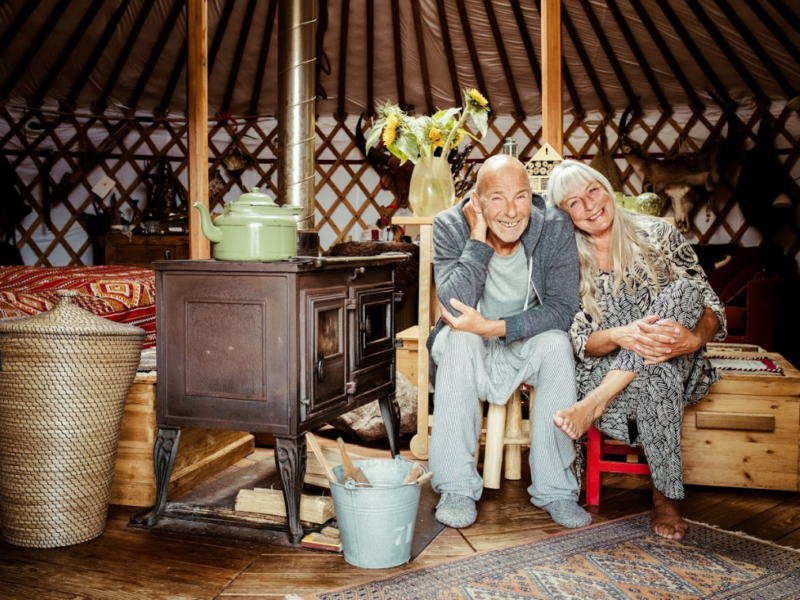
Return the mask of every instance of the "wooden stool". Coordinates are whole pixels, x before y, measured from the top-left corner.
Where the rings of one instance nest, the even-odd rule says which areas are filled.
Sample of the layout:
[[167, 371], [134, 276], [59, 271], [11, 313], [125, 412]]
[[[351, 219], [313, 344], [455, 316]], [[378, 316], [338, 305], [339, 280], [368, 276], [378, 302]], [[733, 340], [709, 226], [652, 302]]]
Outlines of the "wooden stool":
[[[522, 475], [521, 452], [522, 445], [529, 445], [531, 432], [530, 419], [522, 420], [522, 401], [521, 388], [517, 388], [505, 405], [490, 404], [485, 421], [485, 433], [482, 437], [485, 447], [483, 463], [483, 472], [484, 488], [499, 489], [501, 469], [505, 461], [505, 480], [520, 480]], [[476, 453], [476, 463], [478, 462], [480, 450], [480, 441]], [[533, 400], [533, 391], [531, 388], [530, 395], [531, 408]], [[484, 402], [481, 402], [481, 411], [483, 411]]]
[[599, 494], [602, 481], [602, 473], [607, 472], [650, 475], [649, 465], [636, 462], [621, 462], [605, 460], [605, 455], [610, 454], [634, 456], [639, 456], [644, 454], [642, 447], [631, 447], [616, 441], [610, 442], [605, 440], [603, 434], [593, 426], [588, 431], [586, 475], [586, 505], [599, 506]]

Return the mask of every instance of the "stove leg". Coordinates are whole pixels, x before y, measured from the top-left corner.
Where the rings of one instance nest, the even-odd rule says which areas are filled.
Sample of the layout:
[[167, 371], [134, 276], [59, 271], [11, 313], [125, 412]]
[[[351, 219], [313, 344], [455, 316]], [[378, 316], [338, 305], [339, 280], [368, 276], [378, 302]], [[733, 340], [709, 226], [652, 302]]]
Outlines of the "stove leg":
[[141, 511], [131, 516], [130, 523], [136, 525], [152, 526], [156, 524], [163, 514], [166, 505], [170, 479], [177, 454], [180, 438], [181, 428], [160, 426], [158, 436], [154, 446], [154, 466], [156, 481], [156, 503], [152, 508]]
[[391, 453], [393, 457], [397, 456], [399, 453], [400, 413], [399, 405], [398, 405], [395, 393], [391, 393], [388, 397], [378, 399], [384, 423], [386, 427], [390, 445]]
[[282, 479], [290, 540], [294, 544], [299, 544], [304, 534], [300, 521], [300, 502], [306, 468], [307, 452], [305, 437], [293, 438], [275, 436], [276, 447], [275, 454], [275, 463]]

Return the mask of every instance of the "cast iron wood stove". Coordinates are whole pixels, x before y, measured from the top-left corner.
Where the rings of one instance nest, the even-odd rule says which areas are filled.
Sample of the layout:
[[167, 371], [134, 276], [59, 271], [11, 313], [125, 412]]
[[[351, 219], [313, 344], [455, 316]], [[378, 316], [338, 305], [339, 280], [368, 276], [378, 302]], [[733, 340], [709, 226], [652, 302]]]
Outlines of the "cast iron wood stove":
[[211, 260], [175, 260], [152, 263], [156, 273], [157, 346], [158, 374], [157, 386], [159, 434], [153, 454], [157, 486], [155, 506], [132, 517], [132, 523], [150, 526], [158, 522], [166, 507], [168, 486], [183, 426], [271, 433], [276, 439], [275, 462], [282, 479], [291, 541], [298, 543], [304, 534], [299, 519], [300, 496], [306, 469], [306, 431], [378, 398], [394, 456], [398, 451], [399, 411], [395, 396], [394, 323], [394, 265], [408, 256], [395, 254], [373, 257], [303, 258], [267, 263], [227, 262]]

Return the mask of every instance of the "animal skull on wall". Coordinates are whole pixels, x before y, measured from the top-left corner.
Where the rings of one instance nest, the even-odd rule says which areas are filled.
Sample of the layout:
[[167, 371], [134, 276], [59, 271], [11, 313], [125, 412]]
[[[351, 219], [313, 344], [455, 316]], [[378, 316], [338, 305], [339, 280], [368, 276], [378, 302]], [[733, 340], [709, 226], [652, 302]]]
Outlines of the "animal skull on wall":
[[709, 199], [711, 193], [720, 179], [721, 168], [727, 161], [729, 147], [733, 144], [737, 144], [737, 137], [732, 130], [738, 129], [735, 125], [735, 114], [732, 120], [728, 110], [728, 133], [724, 143], [713, 141], [707, 143], [701, 151], [694, 154], [681, 153], [658, 160], [642, 148], [640, 144], [628, 136], [628, 118], [633, 106], [628, 106], [623, 113], [619, 127], [620, 148], [636, 174], [641, 180], [644, 191], [652, 191], [670, 200], [675, 216], [675, 225], [680, 232], [687, 233], [691, 228], [691, 215], [693, 210]]

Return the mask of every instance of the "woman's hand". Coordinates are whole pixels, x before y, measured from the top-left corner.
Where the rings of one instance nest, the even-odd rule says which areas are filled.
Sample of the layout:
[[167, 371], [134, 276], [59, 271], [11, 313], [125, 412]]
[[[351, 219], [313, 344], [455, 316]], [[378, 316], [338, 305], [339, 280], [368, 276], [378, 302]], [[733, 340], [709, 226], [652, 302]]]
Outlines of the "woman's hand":
[[650, 324], [642, 325], [640, 334], [635, 337], [637, 343], [634, 351], [641, 355], [645, 360], [645, 365], [651, 365], [664, 362], [674, 357], [689, 354], [697, 351], [703, 346], [703, 340], [692, 331], [672, 319], [663, 319]]
[[652, 315], [643, 318], [613, 329], [612, 334], [612, 338], [615, 345], [619, 348], [636, 352], [636, 346], [638, 342], [637, 337], [643, 332], [642, 327], [653, 323], [658, 320], [658, 316]]
[[461, 315], [456, 316], [450, 312], [440, 303], [440, 309], [442, 318], [445, 322], [452, 330], [473, 333], [485, 338], [494, 337], [501, 337], [505, 335], [505, 321], [501, 320], [490, 320], [486, 318], [479, 312], [475, 309], [453, 298], [449, 301], [453, 308], [461, 312]]

